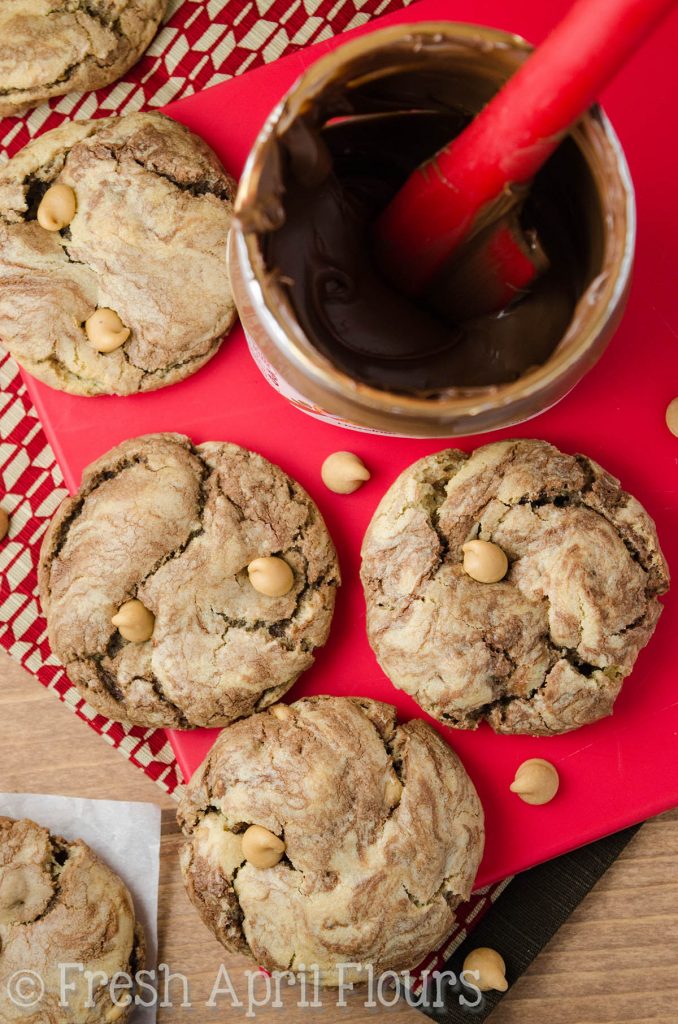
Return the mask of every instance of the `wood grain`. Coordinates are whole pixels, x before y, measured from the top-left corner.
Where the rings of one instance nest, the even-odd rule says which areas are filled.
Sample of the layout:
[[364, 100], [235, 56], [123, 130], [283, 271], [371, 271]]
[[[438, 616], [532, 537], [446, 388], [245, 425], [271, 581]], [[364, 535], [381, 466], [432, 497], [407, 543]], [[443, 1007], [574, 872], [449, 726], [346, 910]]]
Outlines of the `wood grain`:
[[[517, 981], [491, 1017], [492, 1024], [671, 1024], [678, 1022], [678, 812], [671, 812], [647, 824], [522, 978]], [[215, 1024], [227, 1017], [245, 1020], [246, 1006], [232, 1008], [229, 995], [218, 996], [213, 1007], [206, 1006], [222, 965], [227, 971], [238, 998], [247, 1005], [248, 962], [228, 955], [204, 927], [184, 894], [178, 866], [179, 833], [174, 816], [174, 802], [143, 774], [109, 746], [6, 655], [0, 651], [0, 791], [38, 792], [154, 802], [163, 808], [158, 928], [160, 961], [188, 979], [190, 1009], [180, 1007], [184, 986], [179, 979], [169, 985], [173, 1006], [159, 1009], [158, 1022], [189, 1021], [193, 1024]], [[268, 1006], [256, 1009], [256, 1019], [286, 1024], [321, 1021], [366, 1024], [377, 1016], [397, 1018], [398, 1024], [421, 1024], [426, 1018], [403, 1002], [388, 1010], [366, 1008], [364, 992], [346, 994], [347, 1008], [336, 1007], [336, 996], [325, 996], [323, 1008], [298, 1008], [299, 990], [281, 988], [281, 1007]], [[255, 995], [263, 993], [264, 978], [254, 980]]]

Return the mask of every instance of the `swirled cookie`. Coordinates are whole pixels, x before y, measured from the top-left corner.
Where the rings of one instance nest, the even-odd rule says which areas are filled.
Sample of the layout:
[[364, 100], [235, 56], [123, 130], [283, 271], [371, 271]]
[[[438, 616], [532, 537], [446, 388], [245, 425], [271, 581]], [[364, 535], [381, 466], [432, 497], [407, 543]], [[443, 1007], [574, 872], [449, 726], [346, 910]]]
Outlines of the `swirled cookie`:
[[[608, 715], [640, 649], [649, 641], [662, 609], [657, 597], [668, 589], [669, 577], [653, 523], [638, 501], [622, 490], [618, 482], [588, 457], [566, 455], [542, 440], [517, 440], [486, 445], [470, 454], [450, 449], [423, 458], [401, 474], [381, 501], [364, 538], [362, 571], [370, 642], [385, 673], [431, 714], [453, 727], [473, 728], [486, 719], [497, 732], [543, 734], [562, 733]], [[476, 538], [496, 544], [508, 555], [509, 569], [504, 579], [495, 583], [476, 582], [462, 568], [462, 545]]]
[[453, 925], [455, 907], [470, 894], [484, 846], [483, 812], [475, 790], [457, 756], [429, 725], [418, 719], [398, 726], [394, 707], [370, 700], [324, 696], [303, 699], [290, 706], [280, 704], [225, 729], [183, 795], [178, 814], [186, 839], [180, 860], [188, 894], [207, 925], [227, 949], [247, 955], [269, 970], [309, 971], [316, 966], [323, 985], [366, 980], [366, 973], [348, 964], [370, 964], [375, 972], [410, 969], [445, 938]]
[[[207, 145], [183, 126], [157, 113], [138, 114], [65, 124], [33, 141], [0, 169], [0, 340], [28, 372], [54, 388], [82, 395], [110, 393], [122, 395], [164, 387], [190, 376], [213, 356], [236, 317], [227, 268], [226, 245], [231, 222], [235, 185]], [[118, 323], [117, 332], [98, 321], [102, 316]]]
[[139, 59], [153, 38], [167, 6], [166, 0], [14, 0], [4, 0], [0, 6], [0, 117], [19, 114], [47, 99], [74, 91], [96, 90], [117, 80]]
[[[339, 573], [334, 548], [317, 507], [301, 487], [263, 457], [232, 444], [216, 442], [194, 446], [182, 435], [158, 434], [127, 440], [85, 470], [79, 492], [61, 504], [44, 539], [39, 569], [40, 591], [52, 648], [83, 695], [102, 715], [140, 725], [182, 728], [222, 725], [275, 702], [314, 661], [314, 649], [325, 642], [329, 631]], [[280, 596], [271, 596], [256, 589], [247, 570], [253, 561], [272, 557], [286, 563], [291, 587]]]
[[[69, 842], [27, 819], [17, 821], [0, 816], [0, 1019], [7, 1024], [26, 1020], [67, 1024], [125, 1024], [134, 1006], [124, 1004], [127, 998], [121, 989], [111, 992], [110, 983], [118, 972], [133, 980], [144, 967], [145, 945], [142, 927], [136, 922], [132, 897], [121, 879], [81, 840]], [[68, 971], [67, 986], [62, 993], [62, 964], [82, 964], [82, 970]], [[86, 971], [100, 972], [109, 984], [100, 978], [93, 981], [92, 1007]]]

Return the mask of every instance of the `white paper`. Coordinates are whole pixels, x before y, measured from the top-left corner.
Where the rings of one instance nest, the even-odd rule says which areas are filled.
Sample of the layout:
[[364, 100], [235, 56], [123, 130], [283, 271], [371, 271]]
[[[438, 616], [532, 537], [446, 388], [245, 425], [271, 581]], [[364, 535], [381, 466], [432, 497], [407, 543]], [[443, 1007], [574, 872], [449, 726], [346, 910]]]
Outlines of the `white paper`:
[[[99, 800], [36, 794], [0, 794], [0, 814], [17, 819], [28, 818], [69, 840], [82, 839], [97, 853], [106, 864], [122, 878], [133, 896], [137, 918], [144, 928], [147, 954], [146, 970], [154, 970], [157, 962], [157, 916], [161, 811], [159, 807], [148, 803]], [[131, 1019], [134, 1024], [156, 1024], [156, 1007], [137, 1007]]]

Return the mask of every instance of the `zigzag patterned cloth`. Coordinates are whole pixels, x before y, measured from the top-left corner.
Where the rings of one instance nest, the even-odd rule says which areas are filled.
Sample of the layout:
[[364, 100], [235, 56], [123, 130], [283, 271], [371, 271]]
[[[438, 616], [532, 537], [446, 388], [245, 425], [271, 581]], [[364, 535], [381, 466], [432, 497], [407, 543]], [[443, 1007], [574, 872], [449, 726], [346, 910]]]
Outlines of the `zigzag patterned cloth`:
[[[148, 51], [124, 79], [95, 93], [71, 94], [37, 108], [24, 117], [0, 119], [0, 160], [8, 159], [34, 137], [68, 120], [113, 115], [157, 107], [211, 86], [261, 64], [364, 23], [377, 15], [405, 7], [409, 0], [177, 0], [171, 0], [165, 22]], [[96, 713], [77, 693], [49, 648], [46, 625], [37, 596], [37, 566], [41, 541], [51, 517], [66, 493], [63, 478], [13, 359], [0, 355], [0, 468], [3, 506], [11, 516], [10, 536], [0, 547], [0, 644], [19, 662], [101, 736], [165, 790], [175, 797], [181, 784], [181, 774], [164, 731], [120, 725]], [[505, 883], [477, 892], [458, 912], [457, 928], [442, 949], [431, 955], [420, 967], [432, 969], [449, 957], [503, 890]]]

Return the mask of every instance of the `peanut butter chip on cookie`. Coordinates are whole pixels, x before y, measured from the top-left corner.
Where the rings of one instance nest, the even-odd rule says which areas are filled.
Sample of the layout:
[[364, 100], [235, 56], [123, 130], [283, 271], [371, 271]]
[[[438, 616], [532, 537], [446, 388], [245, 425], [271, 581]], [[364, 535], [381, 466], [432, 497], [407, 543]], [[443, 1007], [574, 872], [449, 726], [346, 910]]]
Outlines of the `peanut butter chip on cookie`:
[[248, 566], [248, 573], [250, 581], [254, 589], [265, 596], [276, 597], [284, 596], [291, 590], [294, 583], [294, 574], [288, 563], [283, 559], [273, 556], [255, 558]]
[[257, 868], [262, 870], [275, 866], [282, 858], [286, 847], [284, 842], [264, 827], [256, 824], [250, 826], [242, 836], [242, 852], [247, 861]]
[[123, 604], [111, 620], [112, 624], [117, 627], [124, 639], [134, 643], [141, 643], [151, 639], [155, 623], [155, 618], [152, 612], [144, 606], [141, 601], [134, 599]]
[[477, 539], [468, 542], [462, 546], [464, 571], [476, 581], [489, 584], [498, 582], [503, 579], [508, 570], [508, 560], [504, 551], [497, 544]]
[[510, 785], [510, 790], [520, 796], [523, 801], [529, 804], [536, 805], [546, 804], [554, 798], [559, 788], [559, 775], [554, 765], [543, 759], [535, 758], [523, 762], [517, 770], [514, 782]]
[[335, 493], [342, 494], [350, 494], [360, 488], [370, 477], [370, 472], [359, 457], [353, 453], [345, 451], [338, 451], [328, 456], [323, 463], [321, 469], [321, 477], [326, 486]]
[[499, 953], [488, 947], [479, 947], [468, 954], [464, 961], [463, 971], [470, 975], [468, 980], [482, 992], [493, 990], [504, 992], [508, 989], [508, 983], [505, 976], [506, 972], [505, 962]]
[[270, 713], [276, 717], [279, 721], [290, 721], [294, 716], [294, 714], [288, 705], [280, 702], [279, 704], [273, 705], [269, 708]]
[[45, 193], [38, 207], [37, 214], [37, 220], [41, 227], [50, 232], [57, 232], [68, 226], [72, 221], [76, 212], [76, 198], [73, 189], [64, 184], [56, 184], [49, 188]]
[[105, 1015], [105, 1020], [108, 1024], [112, 1024], [120, 1019], [126, 1011], [132, 1001], [132, 995], [128, 992], [120, 996], [117, 1000], [107, 1011]]
[[96, 310], [85, 322], [85, 328], [88, 339], [94, 348], [99, 352], [103, 354], [109, 353], [121, 347], [129, 337], [131, 332], [129, 328], [124, 325], [116, 312], [109, 308], [103, 307]]
[[670, 432], [674, 435], [678, 437], [678, 398], [674, 398], [667, 407], [665, 417], [666, 415], [666, 423]]
[[388, 778], [386, 783], [385, 792], [385, 796], [387, 804], [392, 807], [399, 803], [402, 795], [403, 787], [398, 778]]
[[9, 530], [9, 517], [7, 512], [2, 508], [0, 508], [0, 541], [6, 537]]

